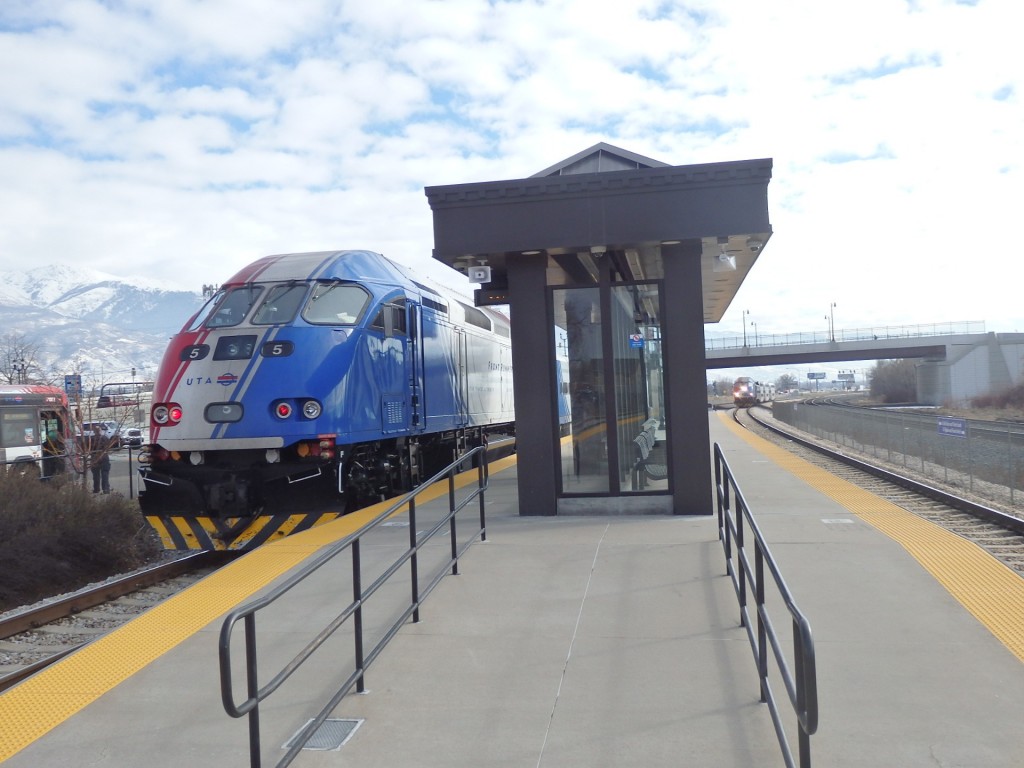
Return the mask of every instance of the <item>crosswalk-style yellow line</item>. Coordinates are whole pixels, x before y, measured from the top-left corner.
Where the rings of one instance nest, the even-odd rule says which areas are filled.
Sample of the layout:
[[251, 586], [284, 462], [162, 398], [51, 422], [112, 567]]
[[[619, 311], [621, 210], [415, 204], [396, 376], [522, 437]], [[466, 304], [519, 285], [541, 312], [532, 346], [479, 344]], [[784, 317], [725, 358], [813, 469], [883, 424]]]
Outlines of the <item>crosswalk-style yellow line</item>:
[[739, 426], [727, 415], [720, 413], [720, 417], [730, 429], [774, 462], [847, 509], [900, 544], [956, 599], [1020, 660], [1024, 663], [1024, 578], [977, 545], [801, 459]]
[[[0, 695], [0, 763], [15, 754], [107, 692], [239, 604], [322, 548], [363, 527], [391, 503], [386, 501], [334, 521], [257, 548], [174, 597], [162, 602], [128, 623]], [[418, 505], [448, 494], [448, 481], [441, 481], [417, 497]], [[514, 456], [489, 463], [492, 475], [517, 463]], [[456, 476], [456, 487], [460, 488], [478, 481], [476, 471]]]

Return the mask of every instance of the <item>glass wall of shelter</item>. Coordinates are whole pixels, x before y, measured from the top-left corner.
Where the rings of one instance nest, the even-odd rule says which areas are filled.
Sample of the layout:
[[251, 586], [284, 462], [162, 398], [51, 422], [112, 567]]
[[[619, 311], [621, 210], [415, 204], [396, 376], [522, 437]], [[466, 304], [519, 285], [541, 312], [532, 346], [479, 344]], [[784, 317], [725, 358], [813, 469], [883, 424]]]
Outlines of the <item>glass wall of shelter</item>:
[[559, 439], [559, 495], [567, 497], [592, 495], [611, 496], [644, 493], [670, 493], [666, 454], [668, 422], [665, 405], [664, 370], [661, 345], [661, 281], [628, 282], [614, 268], [614, 260], [608, 260], [600, 271], [601, 279], [598, 285], [556, 287], [551, 290], [551, 302], [557, 330], [555, 338], [560, 422]]

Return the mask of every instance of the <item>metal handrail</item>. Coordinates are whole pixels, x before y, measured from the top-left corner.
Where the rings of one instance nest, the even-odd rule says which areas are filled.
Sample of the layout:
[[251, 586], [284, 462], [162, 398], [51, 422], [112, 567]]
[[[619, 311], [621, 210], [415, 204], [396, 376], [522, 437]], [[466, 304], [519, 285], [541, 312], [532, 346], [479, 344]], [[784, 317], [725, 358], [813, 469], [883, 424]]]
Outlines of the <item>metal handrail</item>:
[[[359, 693], [365, 691], [364, 674], [408, 618], [418, 623], [420, 606], [450, 569], [452, 575], [458, 575], [458, 559], [478, 537], [486, 541], [485, 494], [489, 480], [486, 445], [471, 450], [387, 508], [366, 525], [332, 545], [302, 566], [276, 588], [228, 614], [222, 625], [219, 644], [221, 695], [225, 711], [232, 717], [249, 716], [250, 766], [261, 768], [259, 704], [277, 690], [332, 635], [351, 618], [353, 622], [355, 669], [314, 719], [307, 724], [277, 764], [277, 768], [289, 765], [354, 685]], [[351, 551], [353, 601], [324, 627], [302, 650], [265, 684], [258, 684], [255, 614], [272, 604], [346, 549]], [[395, 514], [406, 504], [409, 517], [409, 547], [369, 587], [362, 588], [360, 542], [364, 536]], [[363, 646], [362, 609], [368, 599], [408, 561], [410, 565], [411, 601], [374, 647], [366, 651]], [[416, 524], [416, 496], [446, 476], [448, 481], [449, 512], [429, 530], [418, 535]], [[418, 551], [447, 524], [451, 541], [450, 558], [426, 587], [421, 589], [418, 572]], [[238, 621], [244, 622], [247, 698], [238, 704], [235, 700], [232, 673], [231, 639]], [[460, 549], [456, 535], [456, 515], [474, 499], [479, 499], [479, 527]], [[478, 479], [473, 491], [457, 503], [455, 496], [455, 473], [474, 457], [478, 456]]]
[[[786, 735], [778, 705], [768, 679], [768, 650], [770, 646], [798, 722], [798, 751], [800, 768], [811, 768], [809, 737], [816, 732], [818, 725], [818, 708], [815, 651], [809, 622], [797, 606], [787, 586], [718, 443], [714, 447], [715, 478], [719, 537], [723, 544], [727, 569], [739, 601], [741, 626], [745, 627], [759, 675], [762, 702], [768, 705], [787, 767], [794, 768], [793, 753]], [[791, 616], [793, 639], [793, 672], [786, 657], [765, 603], [765, 564]], [[748, 598], [748, 586], [753, 590], [756, 615], [756, 627], [752, 624]], [[753, 537], [753, 565], [746, 539], [747, 530]]]
[[52, 461], [59, 461], [65, 468], [72, 455], [66, 452], [58, 454], [43, 454], [39, 456], [26, 456], [0, 461], [0, 467], [7, 468], [12, 467], [16, 470], [28, 470], [29, 466], [33, 466], [38, 473], [41, 479], [50, 479], [63, 473], [59, 471], [50, 474], [46, 474], [47, 464]]

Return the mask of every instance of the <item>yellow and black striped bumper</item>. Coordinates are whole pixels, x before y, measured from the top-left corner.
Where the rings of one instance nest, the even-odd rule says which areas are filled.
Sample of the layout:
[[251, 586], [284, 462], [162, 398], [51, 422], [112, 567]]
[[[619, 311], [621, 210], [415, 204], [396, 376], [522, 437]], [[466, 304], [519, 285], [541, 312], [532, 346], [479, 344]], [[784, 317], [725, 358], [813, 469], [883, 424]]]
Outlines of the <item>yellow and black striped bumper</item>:
[[343, 513], [336, 512], [315, 512], [218, 519], [214, 518], [174, 515], [146, 515], [146, 520], [160, 537], [164, 547], [169, 550], [240, 551], [251, 549], [301, 531], [309, 529], [337, 519]]

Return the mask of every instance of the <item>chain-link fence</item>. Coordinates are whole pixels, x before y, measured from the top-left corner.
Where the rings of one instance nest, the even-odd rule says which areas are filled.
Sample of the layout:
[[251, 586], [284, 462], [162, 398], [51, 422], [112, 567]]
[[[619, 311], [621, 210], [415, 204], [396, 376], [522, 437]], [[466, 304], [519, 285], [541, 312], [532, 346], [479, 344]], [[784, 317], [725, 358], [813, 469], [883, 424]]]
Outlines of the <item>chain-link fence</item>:
[[1024, 423], [971, 420], [887, 409], [860, 408], [776, 401], [773, 411], [777, 420], [835, 445], [898, 466], [952, 488], [1017, 509], [1024, 509]]

